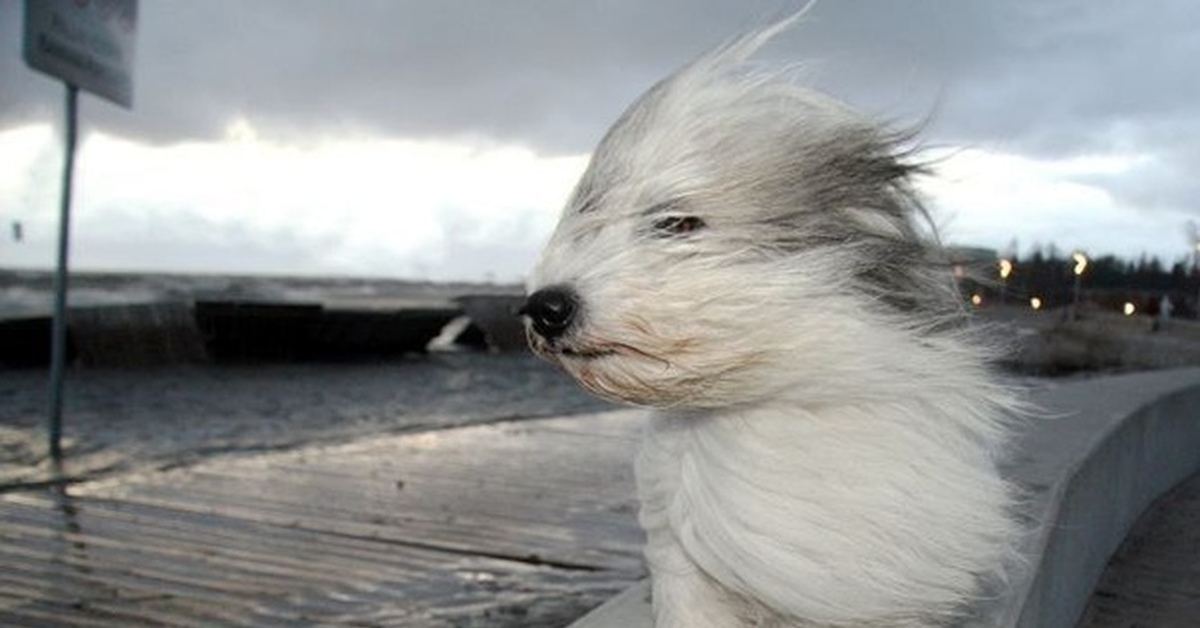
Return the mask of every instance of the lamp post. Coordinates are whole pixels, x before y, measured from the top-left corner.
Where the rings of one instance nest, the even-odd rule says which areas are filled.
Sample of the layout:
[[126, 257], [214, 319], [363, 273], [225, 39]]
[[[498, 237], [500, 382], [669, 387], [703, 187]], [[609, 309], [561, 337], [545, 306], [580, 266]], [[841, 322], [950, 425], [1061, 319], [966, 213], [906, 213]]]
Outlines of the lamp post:
[[1187, 234], [1187, 241], [1192, 250], [1191, 252], [1193, 257], [1192, 263], [1191, 278], [1195, 281], [1196, 299], [1195, 306], [1193, 309], [1194, 317], [1200, 320], [1200, 227], [1195, 220], [1190, 220], [1185, 223], [1185, 230]]
[[1196, 305], [1194, 309], [1195, 317], [1200, 321], [1200, 236], [1194, 237], [1193, 260], [1193, 275], [1198, 278], [1197, 284]]
[[1072, 305], [1070, 315], [1070, 320], [1077, 320], [1081, 289], [1081, 278], [1087, 267], [1089, 261], [1086, 255], [1082, 251], [1077, 251], [1072, 254], [1072, 258], [1074, 262], [1073, 271], [1074, 275], [1073, 294]]

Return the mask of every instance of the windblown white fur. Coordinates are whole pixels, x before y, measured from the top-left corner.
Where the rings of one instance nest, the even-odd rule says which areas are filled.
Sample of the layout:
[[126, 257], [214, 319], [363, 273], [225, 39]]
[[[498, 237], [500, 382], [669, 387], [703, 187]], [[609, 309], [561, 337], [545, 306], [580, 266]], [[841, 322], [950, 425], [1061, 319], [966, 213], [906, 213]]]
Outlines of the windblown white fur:
[[664, 80], [631, 106], [601, 142], [528, 283], [531, 294], [570, 294], [570, 320], [539, 324], [539, 312], [530, 300], [530, 338], [533, 348], [601, 396], [658, 408], [636, 466], [657, 626], [687, 628], [762, 626], [931, 626], [972, 624], [971, 605], [1002, 583], [1016, 529], [1009, 512], [1013, 497], [995, 469], [1014, 400], [988, 373], [988, 351], [972, 338], [952, 280], [909, 184], [915, 172], [897, 138], [828, 98], [747, 66], [746, 58], [786, 22], [738, 39]]

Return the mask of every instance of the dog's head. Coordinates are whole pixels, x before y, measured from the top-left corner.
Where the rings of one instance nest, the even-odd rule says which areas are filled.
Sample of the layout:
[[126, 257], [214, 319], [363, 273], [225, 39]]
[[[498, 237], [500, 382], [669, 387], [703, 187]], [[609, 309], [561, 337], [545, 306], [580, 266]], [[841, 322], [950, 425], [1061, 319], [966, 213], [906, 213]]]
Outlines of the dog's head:
[[901, 137], [888, 133], [832, 99], [794, 85], [779, 75], [750, 71], [745, 59], [774, 32], [773, 28], [746, 36], [704, 57], [650, 89], [621, 116], [597, 147], [528, 283], [527, 319], [530, 343], [536, 353], [560, 365], [591, 391], [608, 398], [655, 406], [719, 406], [750, 402], [800, 387], [818, 395], [849, 368], [859, 381], [880, 368], [880, 352], [895, 351], [900, 340], [877, 329], [883, 316], [896, 328], [942, 323], [958, 306], [951, 282], [932, 256], [932, 237], [916, 226], [923, 212], [909, 185], [917, 167], [906, 161]]

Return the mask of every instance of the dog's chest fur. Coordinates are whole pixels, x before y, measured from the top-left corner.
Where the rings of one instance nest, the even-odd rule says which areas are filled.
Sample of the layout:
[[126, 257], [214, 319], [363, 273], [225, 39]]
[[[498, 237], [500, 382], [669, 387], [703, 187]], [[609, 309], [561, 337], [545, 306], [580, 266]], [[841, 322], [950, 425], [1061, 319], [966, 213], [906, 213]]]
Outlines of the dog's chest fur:
[[655, 579], [655, 604], [661, 628], [668, 626], [926, 626], [962, 623], [963, 606], [987, 583], [989, 564], [999, 573], [1009, 544], [1006, 512], [1009, 498], [986, 453], [972, 448], [973, 439], [948, 437], [947, 432], [920, 428], [937, 410], [914, 401], [871, 408], [828, 408], [819, 413], [767, 408], [737, 412], [659, 413], [646, 437], [636, 466], [642, 523], [648, 534], [647, 558]]

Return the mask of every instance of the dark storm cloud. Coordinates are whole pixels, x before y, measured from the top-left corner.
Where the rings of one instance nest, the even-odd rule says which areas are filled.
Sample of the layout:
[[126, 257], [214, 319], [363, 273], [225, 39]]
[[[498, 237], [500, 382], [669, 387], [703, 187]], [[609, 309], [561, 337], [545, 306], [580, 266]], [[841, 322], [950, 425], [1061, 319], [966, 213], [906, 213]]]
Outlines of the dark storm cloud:
[[1136, 121], [1149, 124], [1180, 113], [1195, 115], [1191, 104], [1200, 94], [1200, 84], [1192, 62], [1200, 53], [1200, 40], [1194, 35], [1200, 23], [1200, 4], [1179, 0], [1148, 3], [1092, 2], [1015, 3], [998, 26], [1004, 30], [986, 65], [970, 66], [951, 79], [961, 105], [945, 113], [969, 136], [984, 138], [1012, 135], [1043, 151], [1068, 153], [1082, 145], [1096, 151], [1121, 138], [1114, 133], [1123, 122]]
[[[764, 4], [719, 2], [670, 3], [643, 10], [639, 3], [442, 0], [435, 2], [230, 1], [143, 1], [140, 14], [135, 112], [128, 113], [105, 107], [94, 110], [94, 123], [121, 133], [159, 142], [220, 135], [233, 117], [244, 116], [268, 130], [295, 132], [358, 130], [407, 135], [476, 134], [501, 139], [523, 139], [580, 152], [608, 117], [646, 84], [703, 48], [758, 21], [751, 16], [773, 14]], [[3, 35], [11, 52], [0, 62], [5, 123], [52, 111], [60, 99], [50, 81], [34, 76], [18, 62], [18, 1], [4, 0]]]
[[1185, 173], [1200, 170], [1200, 110], [1193, 104], [1200, 100], [1200, 74], [1195, 71], [1194, 60], [1200, 58], [1200, 4], [1184, 0], [1167, 0], [1145, 3], [1067, 1], [1020, 4], [1013, 8], [987, 72], [972, 66], [952, 79], [952, 102], [937, 125], [940, 136], [955, 143], [997, 148], [1033, 157], [1062, 158], [1114, 154], [1138, 157], [1137, 164], [1126, 171], [1093, 176], [1086, 182], [1104, 189], [1120, 202], [1141, 209], [1199, 213], [1195, 178]]
[[[800, 3], [675, 0], [651, 3], [628, 0], [597, 2], [539, 0], [335, 3], [324, 0], [210, 0], [203, 2], [157, 0], [141, 3], [136, 112], [97, 111], [98, 124], [159, 141], [219, 134], [233, 116], [244, 115], [259, 123], [306, 130], [343, 125], [404, 134], [480, 133], [500, 137], [526, 137], [582, 148], [580, 134], [590, 135], [651, 81], [734, 33], [797, 8]], [[1029, 60], [1054, 51], [1048, 44], [1071, 32], [1069, 11], [1052, 12], [1035, 3], [839, 0], [818, 3], [804, 26], [775, 47], [779, 57], [816, 61], [815, 81], [871, 106], [927, 108], [941, 84], [1005, 88], [1005, 82], [1017, 78], [1011, 97], [988, 99], [1000, 105], [1012, 97], [1029, 98], [1022, 76], [1035, 67]], [[3, 22], [10, 52], [3, 60], [4, 100], [6, 116], [45, 112], [47, 98], [56, 103], [49, 81], [34, 77], [17, 62], [18, 1], [3, 0]], [[1060, 63], [1053, 58], [1036, 62], [1043, 67]], [[1127, 11], [1114, 2], [1108, 13]]]
[[[627, 102], [657, 78], [732, 34], [800, 7], [798, 2], [711, 0], [480, 1], [476, 0], [330, 2], [325, 0], [146, 0], [140, 15], [135, 111], [88, 103], [87, 122], [115, 133], [152, 142], [219, 137], [234, 118], [245, 117], [266, 134], [293, 138], [349, 131], [414, 137], [469, 136], [526, 143], [546, 152], [585, 152]], [[1194, 172], [1200, 164], [1194, 147], [1200, 139], [1200, 80], [1192, 65], [1200, 56], [1200, 2], [1177, 0], [1136, 3], [1114, 0], [937, 1], [829, 0], [818, 3], [801, 27], [772, 45], [764, 54], [806, 65], [802, 77], [874, 113], [910, 123], [930, 115], [929, 143], [980, 146], [1035, 156], [1062, 157], [1118, 151], [1153, 154], [1168, 172]], [[0, 128], [58, 115], [62, 90], [19, 62], [19, 1], [0, 0]], [[1192, 190], [1173, 178], [1157, 196], [1177, 206]], [[1113, 182], [1115, 193], [1135, 193], [1136, 182]]]

